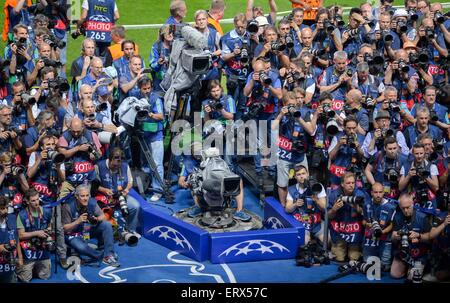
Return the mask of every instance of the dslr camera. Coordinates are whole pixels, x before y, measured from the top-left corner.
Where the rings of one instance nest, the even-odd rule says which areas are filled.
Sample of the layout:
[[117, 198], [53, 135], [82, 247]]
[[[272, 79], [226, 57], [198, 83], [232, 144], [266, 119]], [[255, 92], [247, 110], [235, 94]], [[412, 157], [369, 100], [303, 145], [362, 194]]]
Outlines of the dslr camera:
[[123, 195], [122, 191], [119, 191], [113, 195], [113, 199], [117, 202], [119, 206], [123, 217], [127, 217], [129, 213], [126, 197]]
[[78, 25], [78, 21], [80, 20], [73, 20], [72, 23], [77, 25], [77, 27], [76, 31], [71, 33], [71, 35], [73, 39], [77, 39], [80, 35], [86, 36], [86, 21], [84, 22], [80, 25]]
[[259, 74], [260, 80], [263, 84], [267, 85], [271, 85], [272, 84], [272, 80], [267, 73], [263, 72], [260, 72]]
[[222, 103], [218, 100], [210, 100], [207, 105], [214, 111], [220, 111], [224, 108]]
[[343, 201], [344, 204], [355, 205], [359, 205], [361, 206], [364, 202], [364, 198], [359, 196], [340, 196], [340, 198], [339, 199]]

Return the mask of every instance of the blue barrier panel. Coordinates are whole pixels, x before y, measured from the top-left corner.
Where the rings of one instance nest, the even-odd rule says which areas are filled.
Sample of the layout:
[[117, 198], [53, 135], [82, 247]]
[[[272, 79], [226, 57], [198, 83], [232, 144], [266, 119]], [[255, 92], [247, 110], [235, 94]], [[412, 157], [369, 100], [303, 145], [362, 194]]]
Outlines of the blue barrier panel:
[[298, 231], [294, 228], [287, 228], [275, 230], [256, 230], [239, 232], [217, 233], [210, 234], [211, 240], [211, 263], [223, 263], [244, 262], [266, 260], [295, 258], [298, 245], [297, 239]]
[[269, 229], [292, 228], [297, 229], [298, 233], [298, 245], [304, 245], [305, 233], [304, 225], [300, 222], [295, 219], [292, 215], [286, 213], [283, 207], [279, 201], [272, 197], [270, 197], [265, 200], [264, 215], [264, 226]]
[[150, 205], [140, 196], [135, 192], [130, 191], [131, 195], [138, 200], [142, 207], [142, 214], [143, 236], [148, 239], [167, 248], [178, 252], [191, 258], [201, 262], [209, 259], [209, 233], [203, 230], [158, 210]]

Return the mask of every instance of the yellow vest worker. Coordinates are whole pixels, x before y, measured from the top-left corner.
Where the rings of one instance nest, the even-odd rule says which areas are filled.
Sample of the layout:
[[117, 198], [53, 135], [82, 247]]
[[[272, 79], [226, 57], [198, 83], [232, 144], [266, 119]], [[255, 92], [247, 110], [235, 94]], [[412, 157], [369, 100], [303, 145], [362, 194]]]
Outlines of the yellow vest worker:
[[[118, 44], [114, 44], [108, 47], [110, 51], [111, 55], [113, 61], [117, 59], [118, 59], [124, 55], [124, 53], [121, 48], [121, 44], [117, 43]], [[135, 55], [139, 55], [139, 48], [137, 44], [135, 44], [135, 49], [134, 53]]]

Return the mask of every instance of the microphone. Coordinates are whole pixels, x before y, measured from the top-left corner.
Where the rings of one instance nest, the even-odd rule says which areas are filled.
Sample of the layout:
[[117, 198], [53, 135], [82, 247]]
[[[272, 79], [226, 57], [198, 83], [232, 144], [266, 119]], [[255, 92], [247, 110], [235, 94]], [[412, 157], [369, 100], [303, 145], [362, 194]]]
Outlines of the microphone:
[[207, 49], [208, 46], [206, 37], [203, 36], [199, 31], [195, 29], [190, 26], [184, 26], [181, 30], [181, 35], [190, 46], [196, 49], [202, 50]]

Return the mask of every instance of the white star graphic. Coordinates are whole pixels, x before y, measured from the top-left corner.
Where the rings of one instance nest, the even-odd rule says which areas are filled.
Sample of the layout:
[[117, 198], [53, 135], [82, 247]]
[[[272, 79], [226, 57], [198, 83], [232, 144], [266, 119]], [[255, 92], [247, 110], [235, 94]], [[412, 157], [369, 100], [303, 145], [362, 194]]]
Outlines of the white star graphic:
[[240, 249], [238, 253], [236, 253], [236, 257], [237, 256], [241, 254], [247, 255], [247, 253], [252, 251], [254, 250], [251, 250], [248, 246], [246, 247], [245, 247], [241, 249]]
[[167, 231], [165, 232], [161, 232], [160, 236], [158, 237], [161, 238], [161, 237], [164, 238], [165, 240], [169, 238], [170, 238]]
[[260, 251], [261, 251], [262, 254], [266, 253], [264, 252], [269, 252], [273, 254], [273, 252], [270, 247], [265, 246], [261, 246], [261, 247], [255, 250]]

